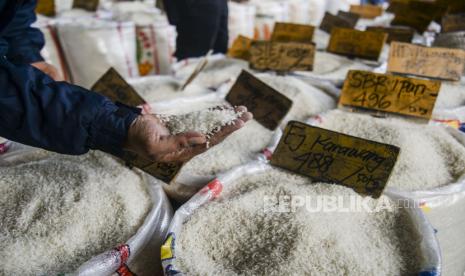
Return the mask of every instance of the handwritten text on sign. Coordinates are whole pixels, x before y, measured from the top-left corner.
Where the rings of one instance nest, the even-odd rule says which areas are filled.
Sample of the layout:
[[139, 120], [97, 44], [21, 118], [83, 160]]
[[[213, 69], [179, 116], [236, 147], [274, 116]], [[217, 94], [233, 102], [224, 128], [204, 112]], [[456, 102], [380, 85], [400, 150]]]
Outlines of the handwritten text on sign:
[[114, 68], [110, 68], [93, 86], [91, 90], [101, 94], [105, 96], [111, 100], [115, 102], [117, 101], [127, 105], [133, 107], [145, 104], [145, 101], [124, 79]]
[[307, 125], [301, 122], [291, 121], [287, 126], [276, 150], [272, 157], [271, 164], [312, 178], [317, 181], [340, 184], [351, 188], [359, 193], [377, 198], [382, 194], [398, 156], [400, 149], [394, 146], [363, 139]]
[[247, 61], [249, 61], [250, 55], [250, 49], [252, 41], [253, 40], [244, 36], [240, 35], [234, 40], [234, 41], [232, 45], [228, 51], [228, 56], [234, 58], [241, 59]]
[[349, 71], [347, 78], [346, 78], [339, 102], [341, 105], [350, 106], [395, 113], [429, 119], [430, 118], [440, 89], [441, 83], [437, 81], [422, 80], [390, 75], [381, 74], [377, 74], [365, 71]]
[[313, 67], [315, 52], [315, 44], [299, 43], [285, 43], [279, 42], [257, 41], [253, 41], [250, 51], [251, 56], [250, 59], [250, 67], [257, 70], [271, 70], [288, 72], [286, 71], [312, 71]]
[[278, 127], [280, 123], [287, 114], [292, 105], [292, 101], [274, 89], [258, 79], [246, 71], [242, 71], [237, 80], [226, 97], [226, 99], [231, 105], [236, 106], [242, 105], [247, 107], [250, 112], [254, 115], [254, 119], [268, 129], [273, 130]]
[[308, 43], [312, 43], [313, 35], [314, 31], [314, 27], [309, 25], [296, 24], [292, 23], [286, 23], [276, 22], [273, 31], [271, 38], [272, 41], [281, 42], [289, 42]]
[[354, 57], [358, 57], [370, 60], [378, 60], [380, 54], [387, 39], [387, 34], [379, 32], [361, 31], [342, 28], [333, 28], [330, 39], [327, 51], [338, 54]]
[[128, 154], [124, 159], [130, 166], [134, 166], [138, 168], [156, 178], [168, 184], [174, 179], [182, 168], [183, 164], [181, 163], [168, 163], [154, 162], [134, 155]]
[[389, 55], [388, 66], [388, 71], [391, 72], [406, 74], [450, 80], [460, 80], [461, 76], [464, 71], [465, 51], [457, 49], [437, 48], [433, 48], [398, 42], [392, 42]]

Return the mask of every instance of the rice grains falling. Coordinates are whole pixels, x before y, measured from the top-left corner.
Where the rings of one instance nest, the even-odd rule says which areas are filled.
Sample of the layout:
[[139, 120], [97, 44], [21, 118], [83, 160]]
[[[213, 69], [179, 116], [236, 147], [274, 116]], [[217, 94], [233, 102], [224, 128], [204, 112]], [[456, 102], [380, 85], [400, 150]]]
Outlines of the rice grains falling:
[[[284, 212], [268, 211], [264, 208], [264, 199], [287, 198], [290, 203], [295, 196], [310, 197], [315, 203], [318, 196], [342, 197], [345, 204], [352, 198], [360, 196], [348, 188], [324, 183], [311, 183], [309, 179], [284, 172], [277, 169], [271, 169], [265, 172], [241, 177], [231, 185], [227, 185], [221, 199], [207, 204], [197, 210], [185, 223], [177, 238], [176, 247], [177, 263], [179, 270], [187, 275], [262, 275], [270, 276], [293, 275], [413, 275], [419, 272], [422, 259], [420, 248], [421, 238], [416, 231], [415, 226], [405, 210], [396, 208], [395, 203], [387, 198], [382, 198], [388, 208], [375, 212], [360, 211], [340, 212], [309, 211], [306, 207], [296, 206], [295, 212]], [[379, 202], [371, 198], [368, 203], [371, 208]]]

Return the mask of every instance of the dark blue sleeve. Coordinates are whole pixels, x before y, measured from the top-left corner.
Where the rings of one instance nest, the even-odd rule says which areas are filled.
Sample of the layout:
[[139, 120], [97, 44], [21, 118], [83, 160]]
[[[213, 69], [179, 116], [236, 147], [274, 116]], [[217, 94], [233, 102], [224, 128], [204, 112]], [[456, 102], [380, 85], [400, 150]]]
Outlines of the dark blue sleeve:
[[25, 144], [65, 154], [82, 154], [91, 149], [98, 149], [118, 156], [122, 155], [122, 146], [127, 136], [129, 126], [138, 115], [137, 110], [131, 108], [119, 107], [103, 96], [64, 82], [55, 82], [45, 74], [29, 65], [14, 65], [5, 58], [0, 56], [0, 136]]
[[18, 7], [14, 17], [2, 34], [2, 38], [6, 40], [8, 44], [8, 49], [7, 56], [10, 61], [20, 64], [28, 64], [39, 61], [43, 61], [40, 52], [44, 45], [44, 38], [42, 33], [37, 29], [30, 26], [36, 21], [36, 16], [34, 11], [37, 0], [26, 0]]

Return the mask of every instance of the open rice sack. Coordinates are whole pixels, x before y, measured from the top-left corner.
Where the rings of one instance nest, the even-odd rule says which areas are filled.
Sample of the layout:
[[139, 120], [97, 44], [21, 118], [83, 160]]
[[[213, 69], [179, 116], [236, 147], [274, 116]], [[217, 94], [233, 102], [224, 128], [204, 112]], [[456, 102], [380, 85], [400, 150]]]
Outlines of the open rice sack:
[[188, 85], [184, 90], [181, 90], [184, 82], [172, 76], [147, 76], [144, 77], [129, 79], [128, 82], [148, 103], [171, 100], [179, 98], [188, 98], [192, 96], [196, 97], [196, 96], [208, 94], [214, 92], [197, 84]]
[[114, 67], [123, 77], [127, 78], [139, 76], [137, 68], [136, 57], [136, 44], [135, 27], [133, 23], [129, 22], [115, 22], [91, 18], [84, 20], [60, 21], [57, 25], [58, 33], [63, 50], [70, 69], [70, 72], [73, 83], [89, 89], [110, 67]]
[[[244, 68], [248, 70], [249, 66], [248, 62], [238, 59], [228, 58], [221, 54], [215, 54], [207, 58], [208, 62], [204, 69], [197, 76], [191, 84], [196, 84], [216, 90], [223, 85], [231, 86]], [[194, 71], [198, 64], [204, 58], [191, 58], [189, 59], [183, 60], [173, 65], [174, 75], [178, 78], [186, 81]]]
[[160, 272], [160, 262], [156, 262], [157, 253], [156, 248], [160, 246], [172, 216], [172, 208], [160, 184], [151, 177], [138, 171], [130, 170], [111, 157], [99, 152], [91, 152], [82, 156], [66, 156], [19, 145], [11, 147], [7, 153], [0, 156], [1, 163], [0, 168], [1, 174], [0, 221], [2, 225], [0, 232], [1, 250], [0, 275], [111, 275], [118, 270], [149, 258], [154, 265], [146, 267], [152, 271], [142, 271], [144, 275], [152, 275]]
[[[383, 196], [377, 200], [368, 197], [364, 198], [348, 188], [337, 185], [313, 182], [308, 178], [295, 175], [259, 162], [238, 167], [218, 177], [177, 210], [170, 226], [169, 233], [161, 250], [163, 268], [166, 275], [339, 275], [342, 271], [346, 275], [420, 275], [441, 275], [440, 250], [433, 229], [426, 220], [421, 211], [408, 200], [402, 198]], [[358, 208], [351, 202], [364, 201], [366, 207]]]
[[311, 124], [334, 131], [400, 147], [401, 151], [397, 161], [387, 185], [387, 189], [401, 194], [406, 197], [422, 200], [428, 199], [435, 200], [437, 195], [445, 193], [453, 193], [465, 190], [465, 182], [461, 180], [465, 174], [465, 150], [464, 143], [460, 138], [462, 134], [452, 129], [436, 124], [421, 124], [398, 118], [377, 118], [370, 115], [355, 113], [339, 110], [334, 110], [322, 114], [310, 120]]

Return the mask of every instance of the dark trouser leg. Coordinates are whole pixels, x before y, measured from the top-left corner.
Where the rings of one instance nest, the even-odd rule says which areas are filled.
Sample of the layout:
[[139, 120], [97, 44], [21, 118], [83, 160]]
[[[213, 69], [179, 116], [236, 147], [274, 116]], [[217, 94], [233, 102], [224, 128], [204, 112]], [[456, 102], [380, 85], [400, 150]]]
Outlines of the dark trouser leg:
[[221, 0], [172, 0], [181, 2], [178, 6], [179, 10], [179, 20], [177, 26], [178, 37], [177, 38], [177, 49], [175, 55], [179, 60], [191, 57], [197, 57], [205, 55], [209, 50], [214, 48], [216, 41], [222, 14]]
[[229, 37], [228, 32], [228, 11], [227, 0], [220, 0], [222, 8], [219, 27], [216, 40], [213, 49], [215, 53], [226, 53], [228, 49], [228, 41]]

